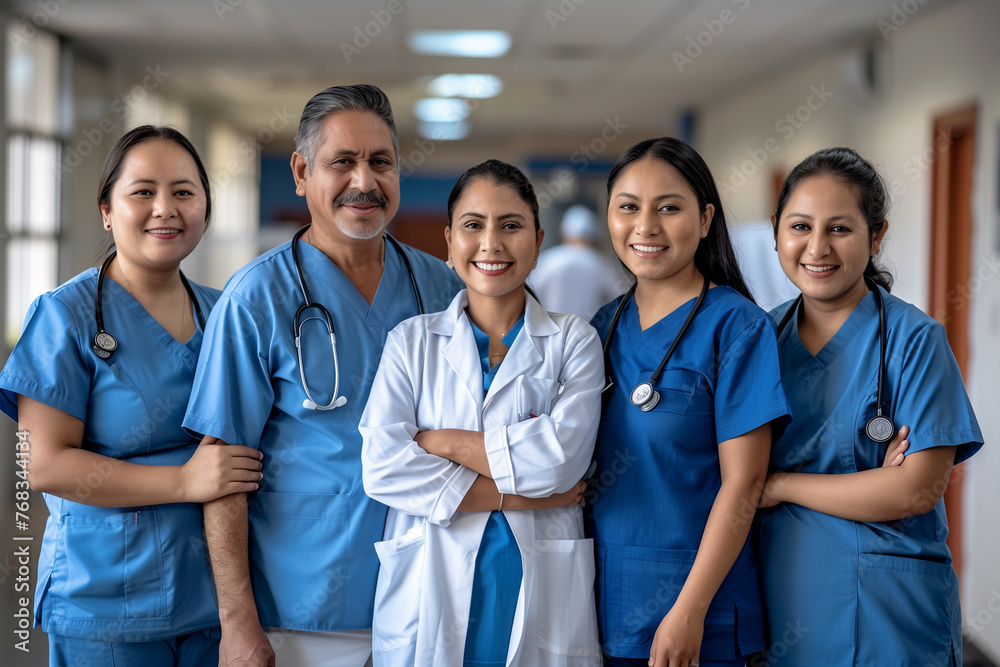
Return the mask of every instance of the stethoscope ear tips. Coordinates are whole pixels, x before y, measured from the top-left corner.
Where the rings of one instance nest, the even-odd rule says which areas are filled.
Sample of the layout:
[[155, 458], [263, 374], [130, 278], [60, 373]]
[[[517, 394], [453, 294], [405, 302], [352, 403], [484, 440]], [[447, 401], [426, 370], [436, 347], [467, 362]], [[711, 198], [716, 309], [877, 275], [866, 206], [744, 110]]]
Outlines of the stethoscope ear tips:
[[342, 406], [346, 404], [347, 400], [345, 396], [339, 396], [330, 406], [320, 406], [312, 400], [308, 398], [303, 401], [303, 408], [310, 410], [331, 410]]

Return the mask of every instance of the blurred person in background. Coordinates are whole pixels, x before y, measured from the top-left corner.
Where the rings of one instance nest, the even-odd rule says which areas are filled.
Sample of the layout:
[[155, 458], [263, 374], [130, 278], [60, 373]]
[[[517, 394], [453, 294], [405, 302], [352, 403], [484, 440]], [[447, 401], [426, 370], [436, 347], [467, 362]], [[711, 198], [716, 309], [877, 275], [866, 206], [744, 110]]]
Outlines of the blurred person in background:
[[612, 266], [599, 249], [604, 231], [595, 213], [585, 206], [578, 204], [567, 209], [560, 224], [560, 234], [561, 244], [540, 253], [537, 264], [528, 281], [544, 308], [552, 312], [574, 313], [589, 321], [599, 308], [623, 291]]

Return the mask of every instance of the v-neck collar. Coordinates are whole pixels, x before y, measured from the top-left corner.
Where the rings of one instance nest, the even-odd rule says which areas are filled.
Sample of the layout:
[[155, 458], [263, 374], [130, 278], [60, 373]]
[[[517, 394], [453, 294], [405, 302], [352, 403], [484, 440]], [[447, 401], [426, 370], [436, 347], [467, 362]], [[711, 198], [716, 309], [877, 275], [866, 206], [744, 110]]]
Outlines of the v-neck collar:
[[[376, 292], [370, 305], [338, 266], [318, 248], [300, 239], [299, 249], [304, 277], [308, 284], [317, 285], [309, 290], [313, 294], [322, 295], [334, 292], [340, 300], [338, 307], [348, 306], [355, 313], [375, 339], [379, 339], [379, 334], [389, 328], [386, 324], [396, 300], [408, 298], [413, 300], [412, 289], [398, 295], [393, 285], [405, 271], [399, 252], [389, 248], [389, 244], [383, 240], [384, 254], [384, 265]], [[315, 296], [314, 300], [324, 305], [334, 314], [336, 309], [324, 302], [323, 296]], [[414, 313], [417, 305], [414, 300]]]
[[104, 281], [104, 289], [112, 291], [111, 299], [104, 299], [105, 308], [112, 300], [117, 304], [124, 307], [128, 314], [166, 349], [171, 350], [177, 350], [189, 361], [195, 361], [200, 349], [203, 332], [199, 321], [191, 304], [192, 316], [196, 330], [186, 342], [179, 341], [164, 328], [126, 288], [111, 278], [106, 277]]
[[[639, 319], [637, 306], [633, 296], [626, 305], [622, 316], [625, 320], [625, 329], [628, 333], [632, 349], [638, 351], [646, 344], [653, 343], [658, 346], [662, 346], [663, 338], [676, 336], [698, 297], [693, 297], [676, 308], [670, 313], [643, 330]], [[716, 290], [722, 289], [723, 285], [709, 289], [699, 310], [705, 308], [713, 297]]]
[[851, 313], [835, 334], [815, 355], [811, 354], [802, 341], [798, 329], [798, 314], [793, 314], [790, 319], [788, 327], [788, 340], [792, 348], [792, 359], [798, 365], [810, 365], [817, 364], [823, 367], [828, 366], [838, 358], [852, 341], [874, 320], [878, 319], [878, 310], [874, 297], [869, 291], [855, 307]]

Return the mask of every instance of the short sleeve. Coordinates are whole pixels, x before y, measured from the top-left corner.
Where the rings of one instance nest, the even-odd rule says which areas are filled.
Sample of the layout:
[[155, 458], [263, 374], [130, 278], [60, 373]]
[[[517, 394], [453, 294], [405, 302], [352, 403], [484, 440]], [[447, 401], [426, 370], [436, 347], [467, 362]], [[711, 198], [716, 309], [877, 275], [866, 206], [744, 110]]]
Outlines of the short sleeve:
[[22, 395], [69, 414], [81, 420], [86, 419], [93, 369], [90, 361], [86, 359], [82, 348], [84, 337], [75, 313], [58, 296], [47, 294], [38, 298], [28, 310], [21, 336], [0, 375], [0, 409], [16, 422], [17, 418], [17, 396]]
[[965, 388], [961, 374], [942, 325], [932, 322], [921, 328], [907, 344], [907, 352], [903, 365], [897, 397], [893, 397], [892, 419], [897, 426], [910, 425], [908, 454], [939, 446], [957, 446], [955, 464], [970, 457], [983, 446], [983, 437]]
[[603, 344], [607, 336], [611, 321], [624, 295], [620, 295], [600, 308], [591, 319], [589, 323], [593, 328], [597, 330], [599, 338]]
[[762, 314], [745, 327], [730, 345], [721, 353], [715, 392], [715, 416], [717, 440], [721, 442], [740, 436], [774, 420], [781, 419], [781, 427], [786, 424], [791, 412], [781, 384], [774, 323], [770, 317]]
[[218, 301], [208, 321], [183, 427], [195, 436], [207, 435], [219, 438], [228, 443], [256, 447], [273, 405], [274, 395], [267, 363], [270, 341], [269, 318], [263, 316], [239, 295], [226, 292]]

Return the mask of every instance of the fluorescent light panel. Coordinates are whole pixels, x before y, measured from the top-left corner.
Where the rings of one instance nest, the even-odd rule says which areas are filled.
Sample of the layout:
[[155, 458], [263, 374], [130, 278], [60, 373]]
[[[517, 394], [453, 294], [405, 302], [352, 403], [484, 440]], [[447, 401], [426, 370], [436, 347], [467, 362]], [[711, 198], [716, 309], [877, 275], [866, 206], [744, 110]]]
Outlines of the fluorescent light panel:
[[463, 99], [455, 98], [426, 98], [418, 100], [414, 106], [414, 114], [419, 120], [427, 122], [457, 122], [466, 119], [469, 113], [469, 107]]
[[437, 141], [441, 141], [460, 140], [465, 138], [470, 134], [471, 130], [470, 124], [466, 121], [443, 122], [418, 122], [417, 126], [417, 130], [420, 136]]
[[502, 92], [503, 86], [502, 80], [498, 76], [483, 74], [446, 74], [433, 78], [427, 85], [427, 90], [430, 95], [438, 97], [460, 97], [472, 99], [482, 99], [495, 97]]
[[511, 44], [511, 36], [503, 31], [475, 30], [467, 31], [415, 31], [408, 36], [408, 44], [411, 50], [419, 54], [480, 58], [494, 58], [503, 56], [509, 51]]

